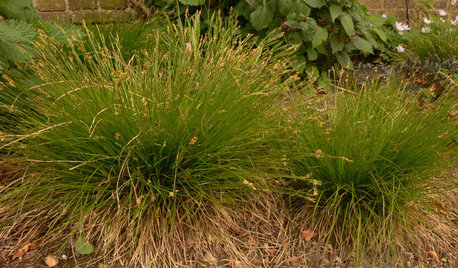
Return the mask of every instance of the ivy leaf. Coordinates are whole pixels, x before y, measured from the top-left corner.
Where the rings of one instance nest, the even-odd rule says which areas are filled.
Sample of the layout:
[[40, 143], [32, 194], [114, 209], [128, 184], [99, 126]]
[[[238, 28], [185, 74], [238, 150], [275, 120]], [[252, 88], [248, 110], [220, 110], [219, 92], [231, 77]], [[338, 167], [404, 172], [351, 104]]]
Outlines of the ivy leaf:
[[180, 3], [185, 5], [196, 6], [203, 5], [205, 2], [205, 0], [179, 0]]
[[311, 7], [316, 8], [320, 8], [324, 6], [326, 4], [324, 0], [305, 0], [306, 3]]
[[321, 45], [326, 40], [328, 36], [328, 32], [325, 28], [319, 27], [318, 26], [312, 38], [312, 47], [315, 48]]
[[261, 31], [262, 29], [267, 28], [269, 23], [273, 20], [274, 14], [272, 10], [266, 5], [261, 5], [263, 6], [259, 6], [251, 13], [250, 17], [250, 21], [253, 26], [257, 31]]
[[89, 243], [85, 235], [82, 234], [78, 239], [75, 244], [75, 251], [82, 255], [85, 255], [90, 254], [94, 251], [94, 247], [93, 245]]
[[360, 37], [361, 38], [356, 39], [352, 39], [352, 42], [356, 48], [364, 52], [369, 53], [373, 53], [373, 48], [371, 44], [366, 40]]
[[348, 69], [352, 69], [353, 67], [352, 61], [347, 53], [342, 51], [341, 53], [336, 54], [336, 57], [339, 64], [344, 68]]
[[330, 39], [330, 43], [332, 51], [333, 55], [334, 54], [340, 51], [344, 48], [344, 41], [340, 40], [337, 36], [335, 36]]
[[333, 23], [335, 20], [335, 19], [342, 15], [344, 13], [341, 7], [342, 6], [340, 6], [336, 4], [331, 4], [329, 8], [329, 9]]
[[342, 26], [344, 27], [345, 31], [346, 32], [348, 36], [353, 36], [355, 33], [354, 24], [352, 19], [350, 15], [346, 13], [342, 15], [340, 19], [341, 21]]
[[318, 53], [314, 48], [310, 48], [308, 49], [307, 50], [307, 55], [309, 60], [312, 61], [316, 60], [318, 57]]

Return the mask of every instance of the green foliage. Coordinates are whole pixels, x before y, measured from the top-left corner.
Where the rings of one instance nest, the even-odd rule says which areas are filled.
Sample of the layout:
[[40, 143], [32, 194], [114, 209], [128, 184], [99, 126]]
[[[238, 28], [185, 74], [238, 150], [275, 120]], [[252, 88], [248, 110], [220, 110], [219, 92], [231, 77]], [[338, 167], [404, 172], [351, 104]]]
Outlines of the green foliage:
[[37, 30], [29, 24], [25, 22], [17, 20], [8, 20], [0, 23], [0, 70], [9, 66], [11, 62], [24, 63], [31, 59], [34, 55], [34, 51], [33, 42], [37, 34]]
[[30, 0], [5, 0], [0, 3], [0, 15], [7, 20], [0, 22], [0, 70], [15, 67], [16, 64], [21, 64], [26, 62], [33, 58], [34, 52], [33, 43], [37, 34], [37, 30], [41, 29], [47, 34], [55, 38], [59, 41], [68, 45], [68, 39], [73, 37], [78, 38], [84, 38], [83, 34], [76, 26], [69, 24], [59, 25], [54, 22], [49, 22], [41, 21], [36, 9], [32, 5]]
[[[391, 247], [390, 242], [380, 236], [390, 234], [394, 225], [409, 214], [406, 205], [410, 202], [427, 204], [426, 195], [438, 182], [431, 179], [430, 174], [444, 162], [440, 158], [443, 153], [449, 150], [449, 146], [457, 132], [456, 125], [453, 121], [447, 119], [449, 110], [453, 108], [453, 99], [441, 98], [432, 109], [419, 108], [416, 98], [405, 92], [405, 83], [397, 83], [392, 80], [386, 86], [385, 82], [368, 82], [362, 86], [343, 85], [344, 91], [303, 104], [303, 108], [296, 111], [295, 123], [287, 122], [291, 133], [287, 155], [288, 164], [296, 177], [288, 186], [293, 188], [302, 199], [298, 200], [297, 208], [301, 209], [306, 201], [311, 199], [315, 202], [314, 215], [310, 218], [317, 224], [311, 228], [327, 235], [325, 239], [332, 237], [342, 244], [354, 243], [351, 248], [358, 250], [363, 244], [365, 249], [372, 246]], [[379, 239], [384, 243], [376, 243]]]
[[[96, 34], [94, 36], [101, 44], [105, 43], [107, 47], [111, 47], [115, 49], [119, 49], [124, 59], [128, 60], [135, 54], [143, 50], [148, 50], [150, 49], [152, 34], [154, 29], [160, 29], [165, 21], [157, 15], [152, 20], [146, 23], [143, 22], [139, 23], [121, 23], [97, 25], [89, 25], [88, 28]], [[115, 47], [119, 46], [119, 48]]]
[[333, 0], [329, 1], [321, 0], [252, 0], [248, 1], [241, 0], [237, 1], [211, 1], [204, 8], [203, 14], [207, 14], [209, 9], [218, 8], [229, 9], [232, 5], [238, 13], [243, 33], [254, 33], [262, 37], [274, 29], [280, 27], [284, 32], [284, 40], [290, 44], [298, 45], [296, 56], [297, 63], [295, 67], [298, 72], [306, 72], [313, 78], [313, 74], [307, 71], [318, 68], [325, 75], [332, 66], [339, 68], [352, 68], [350, 57], [373, 54], [375, 50], [382, 52], [382, 56], [386, 58], [393, 56], [391, 52], [397, 44], [393, 46], [390, 41], [391, 36], [398, 33], [393, 30], [390, 23], [393, 17], [385, 18], [375, 15], [368, 15], [365, 7], [355, 0]]
[[2, 0], [0, 3], [0, 15], [5, 19], [15, 19], [19, 20], [24, 21], [31, 24], [37, 22], [40, 18], [38, 14], [36, 9], [32, 5], [30, 0]]
[[91, 244], [90, 244], [85, 235], [81, 234], [77, 240], [76, 241], [74, 247], [76, 252], [82, 255], [86, 255], [91, 254], [94, 250], [94, 246]]

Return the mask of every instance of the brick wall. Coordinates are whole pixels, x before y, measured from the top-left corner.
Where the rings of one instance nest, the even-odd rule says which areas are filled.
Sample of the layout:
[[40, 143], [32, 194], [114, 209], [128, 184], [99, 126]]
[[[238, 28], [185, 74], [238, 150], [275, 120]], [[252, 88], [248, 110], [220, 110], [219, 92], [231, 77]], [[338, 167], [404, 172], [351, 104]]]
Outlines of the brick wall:
[[135, 16], [135, 11], [131, 6], [128, 0], [32, 0], [33, 5], [37, 8], [41, 17], [47, 20], [55, 20], [61, 22], [71, 22], [78, 23], [82, 21], [83, 19], [88, 22], [108, 22], [115, 21], [120, 22], [132, 20]]
[[[406, 0], [358, 0], [362, 3], [367, 6], [369, 13], [389, 14], [394, 15], [401, 20], [404, 20], [406, 17]], [[451, 13], [450, 15], [455, 16], [458, 14], [458, 1], [448, 0], [435, 0], [434, 4], [433, 4], [435, 8], [444, 10]], [[418, 12], [418, 8], [415, 4], [421, 2], [421, 0], [409, 0], [409, 13], [411, 17], [415, 17]], [[431, 11], [431, 14], [437, 13], [437, 11]]]

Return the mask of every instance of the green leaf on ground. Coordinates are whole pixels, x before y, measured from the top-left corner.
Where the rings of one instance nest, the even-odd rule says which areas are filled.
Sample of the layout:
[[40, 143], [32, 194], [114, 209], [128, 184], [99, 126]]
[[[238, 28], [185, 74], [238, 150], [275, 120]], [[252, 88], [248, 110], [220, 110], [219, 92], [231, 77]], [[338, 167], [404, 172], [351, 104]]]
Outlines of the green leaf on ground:
[[80, 235], [80, 236], [76, 242], [74, 247], [76, 252], [82, 255], [86, 255], [91, 254], [94, 250], [94, 246], [88, 242], [88, 241], [85, 235]]

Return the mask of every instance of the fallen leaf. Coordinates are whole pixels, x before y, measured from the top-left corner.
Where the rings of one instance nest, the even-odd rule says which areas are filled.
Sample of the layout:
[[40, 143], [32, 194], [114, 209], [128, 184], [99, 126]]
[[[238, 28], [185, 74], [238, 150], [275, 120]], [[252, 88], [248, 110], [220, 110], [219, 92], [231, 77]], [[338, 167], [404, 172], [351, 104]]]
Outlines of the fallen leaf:
[[268, 249], [267, 251], [269, 255], [269, 256], [274, 257], [275, 255], [275, 250], [271, 249]]
[[88, 242], [88, 241], [85, 235], [82, 234], [75, 243], [75, 251], [80, 254], [83, 255], [91, 254], [94, 250], [94, 246]]
[[206, 253], [204, 258], [205, 258], [206, 261], [212, 265], [217, 265], [218, 261], [211, 253], [212, 252], [207, 251], [207, 253]]
[[437, 256], [436, 252], [432, 251], [430, 251], [427, 253], [430, 258], [432, 258], [435, 263], [439, 264], [440, 262], [438, 255]]
[[435, 209], [439, 212], [444, 214], [448, 214], [448, 213], [445, 209], [445, 208], [444, 204], [436, 202], [433, 204], [435, 205]]
[[298, 262], [298, 257], [297, 256], [293, 256], [289, 259], [289, 263], [293, 264], [297, 264]]
[[319, 236], [319, 233], [317, 232], [315, 232], [311, 230], [303, 230], [300, 235], [303, 240], [307, 242], [314, 238]]
[[45, 262], [48, 267], [55, 267], [58, 265], [59, 261], [58, 260], [55, 256], [49, 255], [45, 258]]
[[34, 241], [30, 244], [29, 251], [35, 250], [38, 246], [38, 241], [36, 241], [38, 240]]
[[239, 236], [243, 237], [248, 235], [249, 234], [236, 225], [231, 225], [230, 228], [231, 231], [238, 236]]
[[31, 243], [28, 240], [21, 248], [15, 251], [12, 257], [12, 260], [23, 257], [25, 253], [27, 253], [30, 248]]

